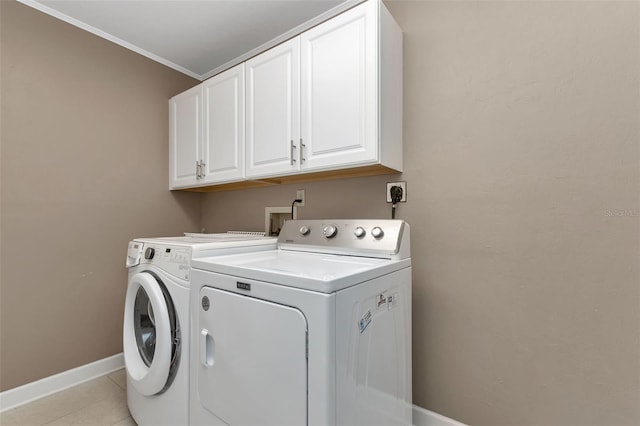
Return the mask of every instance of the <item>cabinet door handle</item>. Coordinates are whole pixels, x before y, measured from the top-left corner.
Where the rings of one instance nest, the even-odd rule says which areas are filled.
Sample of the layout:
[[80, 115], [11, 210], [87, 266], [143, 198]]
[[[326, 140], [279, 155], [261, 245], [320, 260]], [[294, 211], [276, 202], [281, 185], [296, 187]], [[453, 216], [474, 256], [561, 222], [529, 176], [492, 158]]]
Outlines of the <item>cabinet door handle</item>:
[[303, 157], [304, 152], [304, 148], [307, 146], [303, 143], [303, 139], [301, 137], [300, 140], [300, 164], [303, 164], [305, 161], [306, 160], [304, 156]]
[[294, 144], [293, 138], [290, 142], [290, 165], [294, 165], [294, 164], [296, 161], [294, 154], [294, 149], [296, 149], [296, 147]]
[[200, 179], [201, 178], [200, 171], [200, 162], [198, 161], [196, 161], [196, 179]]

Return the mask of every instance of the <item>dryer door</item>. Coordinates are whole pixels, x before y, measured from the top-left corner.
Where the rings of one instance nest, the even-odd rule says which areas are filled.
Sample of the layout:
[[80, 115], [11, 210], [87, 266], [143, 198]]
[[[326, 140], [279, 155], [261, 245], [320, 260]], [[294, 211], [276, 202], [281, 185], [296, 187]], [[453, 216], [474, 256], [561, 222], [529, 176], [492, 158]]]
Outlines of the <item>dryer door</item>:
[[172, 302], [168, 296], [164, 294], [162, 286], [157, 278], [149, 272], [142, 272], [134, 275], [130, 278], [126, 296], [123, 335], [124, 357], [127, 372], [136, 390], [142, 394], [148, 396], [162, 392], [169, 381], [173, 356], [176, 352], [174, 337], [175, 331], [175, 314]]
[[199, 341], [197, 345], [199, 352], [197, 398], [207, 410], [229, 425], [307, 425], [307, 359], [306, 355], [307, 323], [302, 312], [294, 308], [205, 286], [201, 291], [198, 321]]

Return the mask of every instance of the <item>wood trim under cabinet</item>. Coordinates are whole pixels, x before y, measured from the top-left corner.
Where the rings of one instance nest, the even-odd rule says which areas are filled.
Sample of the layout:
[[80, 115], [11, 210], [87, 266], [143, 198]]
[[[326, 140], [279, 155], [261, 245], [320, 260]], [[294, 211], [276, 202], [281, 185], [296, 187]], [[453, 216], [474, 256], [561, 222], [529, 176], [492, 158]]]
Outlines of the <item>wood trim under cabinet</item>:
[[366, 166], [344, 169], [325, 171], [312, 173], [298, 174], [273, 178], [266, 178], [258, 180], [250, 180], [239, 182], [191, 188], [177, 189], [181, 191], [198, 192], [216, 192], [254, 188], [285, 184], [311, 182], [357, 177], [374, 176], [400, 173], [399, 171], [380, 165]]

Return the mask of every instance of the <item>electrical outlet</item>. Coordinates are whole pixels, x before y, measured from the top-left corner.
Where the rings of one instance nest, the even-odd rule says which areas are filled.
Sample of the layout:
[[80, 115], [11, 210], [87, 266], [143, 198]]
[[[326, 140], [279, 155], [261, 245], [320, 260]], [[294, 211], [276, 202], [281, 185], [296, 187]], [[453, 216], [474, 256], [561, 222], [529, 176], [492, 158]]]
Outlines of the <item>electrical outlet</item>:
[[297, 206], [304, 206], [305, 204], [305, 190], [303, 189], [298, 189], [296, 193], [296, 199], [299, 199], [303, 201], [296, 203]]
[[386, 185], [386, 200], [387, 204], [392, 202], [391, 195], [391, 188], [395, 186], [398, 186], [402, 188], [402, 197], [400, 201], [401, 202], [407, 202], [407, 185], [406, 181], [402, 181], [398, 182], [388, 182]]

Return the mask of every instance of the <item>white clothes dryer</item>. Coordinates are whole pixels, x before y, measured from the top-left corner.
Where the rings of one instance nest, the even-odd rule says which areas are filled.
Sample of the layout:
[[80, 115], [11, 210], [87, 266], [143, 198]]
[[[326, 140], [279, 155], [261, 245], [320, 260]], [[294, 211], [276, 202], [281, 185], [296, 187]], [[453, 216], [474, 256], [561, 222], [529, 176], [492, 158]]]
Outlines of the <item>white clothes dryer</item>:
[[188, 424], [189, 360], [189, 318], [190, 312], [189, 295], [191, 279], [191, 261], [198, 256], [212, 256], [273, 249], [277, 239], [243, 234], [192, 234], [184, 237], [137, 239], [129, 242], [126, 265], [128, 269], [128, 285], [125, 302], [123, 336], [124, 357], [127, 376], [127, 402], [132, 416], [138, 425], [175, 425], [183, 426]]
[[193, 260], [190, 397], [190, 422], [199, 425], [412, 425], [411, 332], [411, 269], [409, 225], [402, 220], [296, 220], [286, 222], [278, 238], [278, 248], [274, 250], [218, 257], [197, 258]]

